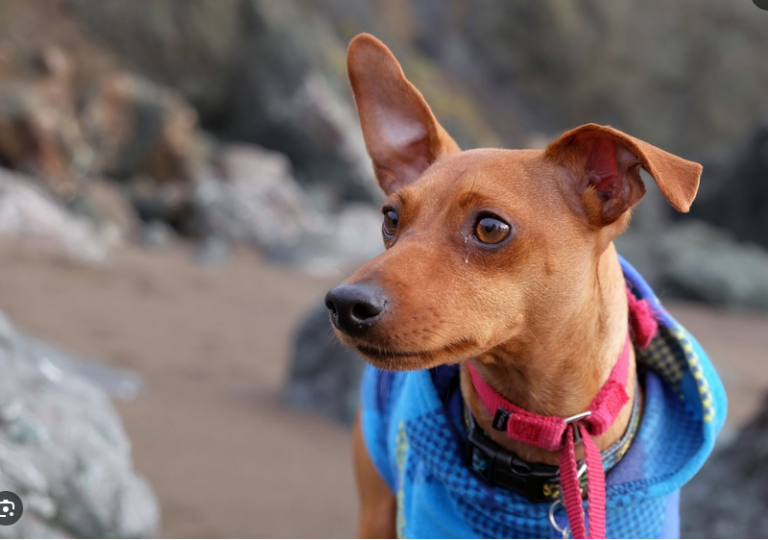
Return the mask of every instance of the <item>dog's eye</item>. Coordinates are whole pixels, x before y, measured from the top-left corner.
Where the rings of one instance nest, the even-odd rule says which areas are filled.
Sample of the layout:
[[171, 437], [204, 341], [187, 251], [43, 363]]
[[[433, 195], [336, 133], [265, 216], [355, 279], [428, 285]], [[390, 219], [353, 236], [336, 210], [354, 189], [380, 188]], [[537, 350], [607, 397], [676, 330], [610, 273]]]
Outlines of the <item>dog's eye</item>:
[[475, 229], [475, 235], [477, 239], [486, 244], [498, 244], [509, 236], [510, 232], [510, 226], [497, 218], [487, 216], [480, 219], [477, 223]]
[[382, 229], [383, 234], [386, 238], [390, 238], [394, 236], [397, 232], [399, 221], [399, 217], [396, 211], [392, 209], [385, 209], [383, 213], [384, 213], [384, 217]]

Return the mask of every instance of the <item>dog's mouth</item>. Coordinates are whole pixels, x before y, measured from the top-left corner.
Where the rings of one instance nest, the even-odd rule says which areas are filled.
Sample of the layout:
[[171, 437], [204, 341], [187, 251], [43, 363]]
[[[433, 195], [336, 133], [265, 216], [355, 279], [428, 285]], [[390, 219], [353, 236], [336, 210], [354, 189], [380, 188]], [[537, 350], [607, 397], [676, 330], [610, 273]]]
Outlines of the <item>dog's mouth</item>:
[[434, 349], [411, 351], [404, 351], [363, 344], [354, 345], [356, 350], [376, 365], [381, 365], [394, 370], [422, 369], [444, 363], [449, 359], [459, 360], [459, 356], [472, 348], [474, 344], [471, 340], [463, 339], [446, 346]]

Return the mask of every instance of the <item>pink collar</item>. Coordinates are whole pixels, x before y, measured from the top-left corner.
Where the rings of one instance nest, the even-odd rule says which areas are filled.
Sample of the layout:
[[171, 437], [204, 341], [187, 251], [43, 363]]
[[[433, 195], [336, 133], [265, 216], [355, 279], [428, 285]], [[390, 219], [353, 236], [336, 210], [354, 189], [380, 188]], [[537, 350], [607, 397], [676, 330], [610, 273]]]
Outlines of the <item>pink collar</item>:
[[629, 398], [626, 392], [628, 372], [630, 340], [627, 336], [623, 350], [609, 377], [589, 406], [588, 411], [570, 418], [564, 418], [534, 414], [518, 407], [504, 398], [483, 379], [471, 361], [468, 365], [470, 374], [478, 396], [488, 411], [495, 415], [493, 425], [494, 429], [507, 432], [509, 438], [550, 451], [557, 451], [562, 448], [564, 434], [571, 423], [577, 422], [593, 436], [600, 436], [610, 427]]
[[[620, 411], [629, 399], [626, 389], [628, 375], [630, 340], [628, 335], [621, 353], [608, 378], [592, 401], [586, 412], [567, 418], [538, 415], [521, 409], [504, 398], [485, 381], [477, 371], [472, 362], [468, 363], [469, 372], [477, 395], [488, 411], [494, 415], [493, 428], [505, 432], [510, 438], [550, 451], [560, 451], [560, 473], [561, 493], [571, 527], [573, 538], [586, 538], [586, 526], [583, 510], [578, 467], [575, 455], [575, 446], [583, 441], [587, 467], [589, 522], [590, 538], [605, 538], [605, 477], [599, 450], [593, 439], [605, 433], [615, 421]], [[646, 301], [638, 301], [628, 289], [630, 324], [638, 346], [646, 348], [656, 331], [656, 323]]]

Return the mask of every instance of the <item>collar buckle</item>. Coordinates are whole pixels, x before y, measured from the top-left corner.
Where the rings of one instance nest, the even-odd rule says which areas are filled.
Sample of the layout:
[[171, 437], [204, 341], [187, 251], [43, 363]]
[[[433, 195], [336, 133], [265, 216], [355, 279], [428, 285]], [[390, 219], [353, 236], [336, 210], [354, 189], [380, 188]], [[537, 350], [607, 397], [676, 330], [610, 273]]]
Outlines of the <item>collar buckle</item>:
[[471, 469], [482, 478], [493, 485], [519, 493], [535, 503], [551, 500], [546, 493], [544, 485], [557, 485], [559, 481], [559, 466], [526, 462], [511, 452], [504, 449], [484, 433], [477, 424], [472, 414], [468, 413], [469, 432], [468, 443], [468, 462]]

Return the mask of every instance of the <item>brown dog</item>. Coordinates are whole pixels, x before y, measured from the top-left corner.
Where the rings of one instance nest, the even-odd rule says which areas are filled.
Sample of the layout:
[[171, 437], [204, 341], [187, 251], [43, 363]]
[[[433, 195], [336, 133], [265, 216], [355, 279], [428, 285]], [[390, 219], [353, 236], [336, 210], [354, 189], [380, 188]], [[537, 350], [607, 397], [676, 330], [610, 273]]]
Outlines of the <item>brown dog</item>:
[[[530, 462], [557, 464], [557, 454], [517, 442], [490, 428], [492, 418], [478, 402], [465, 365], [471, 359], [484, 379], [515, 405], [538, 414], [565, 417], [584, 411], [607, 377], [627, 337], [627, 303], [624, 280], [612, 240], [626, 228], [632, 208], [646, 192], [638, 171], [642, 167], [653, 177], [664, 196], [678, 210], [686, 213], [696, 194], [702, 168], [609, 127], [587, 124], [564, 134], [542, 151], [487, 149], [462, 151], [437, 121], [419, 91], [409, 83], [391, 52], [371, 35], [360, 35], [350, 43], [348, 58], [349, 75], [367, 147], [379, 184], [388, 197], [383, 207], [385, 251], [327, 294], [327, 302], [338, 337], [376, 366], [388, 370], [418, 370], [450, 363], [462, 363], [461, 390], [465, 402], [479, 423], [500, 444]], [[360, 537], [392, 537], [397, 500], [368, 457], [358, 426], [355, 432], [355, 462], [361, 499]], [[595, 441], [602, 450], [618, 439], [627, 427], [631, 399], [610, 429]], [[632, 397], [636, 387], [633, 355], [626, 392]]]

